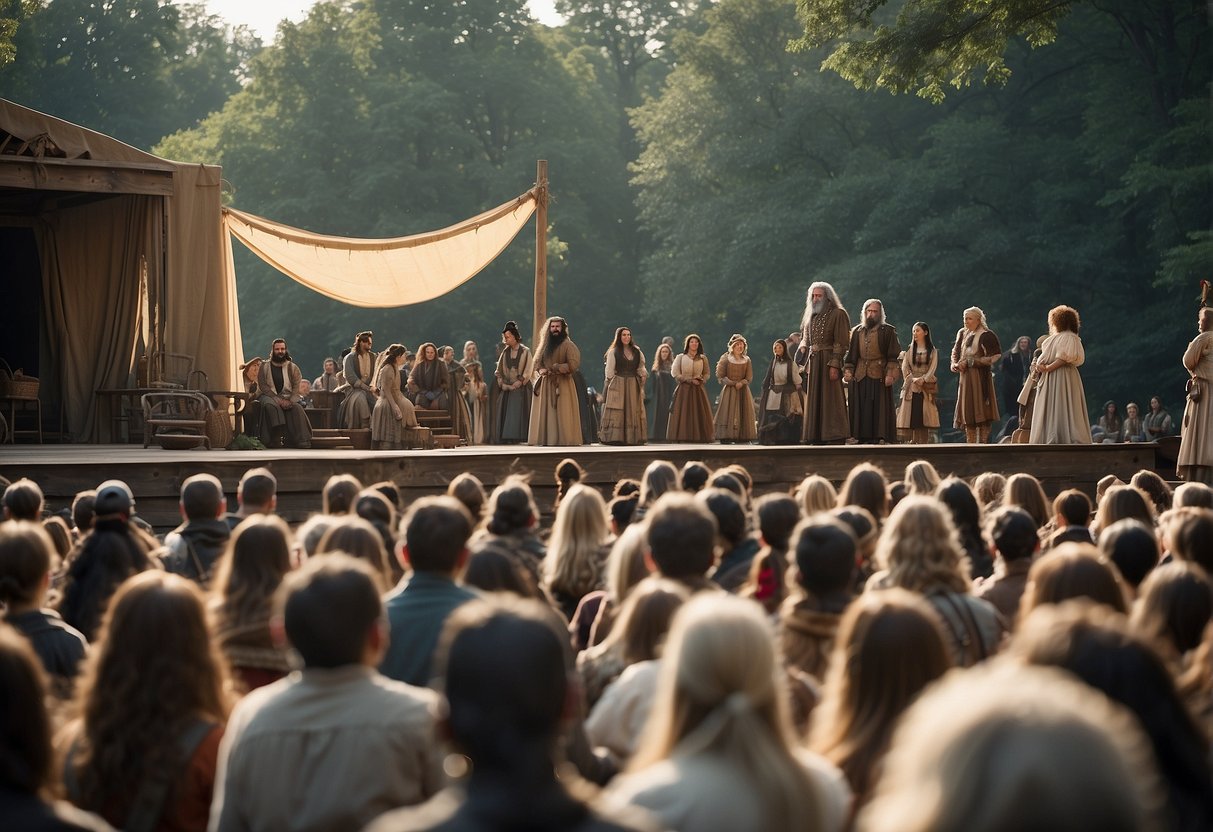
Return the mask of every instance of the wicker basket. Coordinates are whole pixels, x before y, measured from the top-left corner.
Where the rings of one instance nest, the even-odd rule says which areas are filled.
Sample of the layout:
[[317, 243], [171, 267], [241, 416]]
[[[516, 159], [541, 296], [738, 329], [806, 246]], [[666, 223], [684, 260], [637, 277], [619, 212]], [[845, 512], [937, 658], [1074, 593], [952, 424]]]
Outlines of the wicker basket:
[[231, 444], [233, 437], [233, 431], [229, 414], [224, 410], [210, 410], [205, 413], [206, 425], [206, 434], [211, 449], [224, 449]]
[[37, 399], [39, 394], [40, 382], [38, 378], [24, 375], [19, 368], [14, 374], [9, 364], [0, 357], [0, 397], [22, 399]]

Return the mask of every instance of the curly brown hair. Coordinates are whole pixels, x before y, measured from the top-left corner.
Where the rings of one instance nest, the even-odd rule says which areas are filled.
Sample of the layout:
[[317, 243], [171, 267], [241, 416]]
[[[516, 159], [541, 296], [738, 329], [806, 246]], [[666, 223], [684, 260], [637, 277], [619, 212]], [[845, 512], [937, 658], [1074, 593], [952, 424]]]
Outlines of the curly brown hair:
[[1067, 305], [1059, 305], [1050, 310], [1048, 317], [1048, 322], [1051, 328], [1057, 332], [1067, 331], [1078, 333], [1080, 328], [1080, 318], [1077, 310]]
[[116, 592], [103, 624], [100, 639], [88, 656], [75, 699], [77, 744], [73, 762], [80, 788], [82, 808], [97, 811], [123, 796], [133, 798], [133, 788], [152, 772], [177, 764], [180, 736], [192, 720], [200, 718], [223, 725], [231, 707], [231, 690], [226, 662], [211, 640], [201, 591], [189, 580], [159, 571], [148, 571], [128, 579]]

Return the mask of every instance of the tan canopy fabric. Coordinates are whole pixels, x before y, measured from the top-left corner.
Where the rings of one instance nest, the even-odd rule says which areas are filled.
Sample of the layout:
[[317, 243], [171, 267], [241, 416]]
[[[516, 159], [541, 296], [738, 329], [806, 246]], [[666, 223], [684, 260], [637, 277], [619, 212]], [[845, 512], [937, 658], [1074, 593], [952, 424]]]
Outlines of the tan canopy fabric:
[[391, 239], [361, 239], [320, 235], [284, 225], [233, 209], [224, 209], [225, 229], [273, 267], [315, 291], [342, 302], [361, 307], [396, 307], [424, 302], [443, 295], [470, 279], [501, 253], [523, 227], [537, 207], [534, 189], [496, 208], [439, 231]]

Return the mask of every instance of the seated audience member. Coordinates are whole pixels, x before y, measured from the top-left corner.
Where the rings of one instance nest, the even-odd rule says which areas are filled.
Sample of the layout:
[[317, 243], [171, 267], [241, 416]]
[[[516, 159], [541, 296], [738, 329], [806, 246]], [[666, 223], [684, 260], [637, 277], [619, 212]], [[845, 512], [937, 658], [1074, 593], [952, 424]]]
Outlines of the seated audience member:
[[1163, 406], [1160, 397], [1156, 395], [1151, 397], [1149, 404], [1149, 410], [1142, 420], [1146, 435], [1146, 441], [1155, 441], [1163, 437], [1171, 435], [1173, 431], [1172, 418]]
[[843, 771], [856, 797], [855, 808], [861, 807], [870, 799], [899, 718], [925, 688], [953, 667], [938, 616], [919, 596], [897, 589], [865, 594], [857, 599], [845, 612], [830, 658], [823, 700], [813, 714], [809, 746]]
[[395, 586], [404, 575], [404, 568], [394, 554], [396, 550], [396, 531], [398, 519], [395, 504], [378, 489], [373, 486], [363, 489], [357, 496], [354, 503], [353, 514], [371, 525], [379, 536], [384, 549], [387, 569], [388, 586]]
[[484, 526], [471, 541], [470, 548], [473, 554], [488, 546], [508, 555], [530, 574], [536, 585], [542, 585], [542, 565], [546, 555], [546, 547], [538, 536], [539, 512], [528, 483], [521, 477], [509, 476], [492, 492]]
[[1088, 526], [1090, 522], [1092, 509], [1090, 500], [1085, 493], [1076, 489], [1070, 489], [1060, 492], [1053, 502], [1053, 524], [1055, 529], [1047, 538], [1041, 549], [1047, 551], [1067, 542], [1073, 542], [1090, 544], [1094, 542]]
[[1134, 402], [1129, 402], [1126, 406], [1126, 415], [1122, 424], [1122, 436], [1124, 442], [1142, 442], [1147, 441], [1146, 429], [1138, 405]]
[[570, 686], [562, 641], [538, 603], [521, 601], [509, 604], [471, 603], [454, 612], [445, 629], [439, 669], [446, 702], [441, 729], [464, 759], [468, 773], [460, 789], [450, 788], [423, 805], [389, 812], [368, 827], [368, 832], [394, 832], [398, 830], [534, 830], [538, 832], [610, 832], [634, 829], [616, 812], [608, 819], [571, 793], [566, 777], [558, 777], [555, 750], [560, 744], [563, 729], [574, 715], [570, 711]]
[[298, 527], [296, 534], [296, 540], [301, 550], [300, 555], [300, 560], [305, 561], [317, 554], [321, 540], [331, 529], [340, 524], [341, 516], [325, 514], [314, 514]]
[[1148, 742], [1133, 718], [1066, 674], [1046, 668], [1026, 668], [998, 661], [982, 668], [949, 676], [926, 692], [906, 713], [895, 734], [872, 800], [858, 817], [858, 832], [1000, 832], [1004, 830], [1099, 830], [1103, 832], [1131, 832], [1161, 828], [1162, 795]]
[[474, 599], [477, 595], [455, 582], [468, 557], [467, 541], [471, 531], [471, 518], [464, 506], [452, 497], [424, 497], [413, 504], [401, 523], [401, 538], [398, 557], [412, 568], [412, 573], [384, 602], [390, 630], [390, 639], [379, 667], [384, 676], [418, 686], [429, 685], [435, 674], [433, 659], [444, 623], [457, 608]]
[[1001, 505], [1018, 507], [1027, 512], [1039, 529], [1044, 527], [1051, 518], [1050, 507], [1040, 482], [1031, 474], [1017, 473], [1008, 478]]
[[1160, 547], [1153, 529], [1134, 519], [1126, 519], [1114, 523], [1101, 534], [1098, 548], [1099, 554], [1115, 565], [1131, 596], [1135, 597], [1139, 586], [1149, 573], [1159, 563]]
[[231, 530], [235, 529], [244, 519], [255, 514], [271, 515], [275, 512], [277, 504], [276, 490], [277, 484], [275, 476], [267, 468], [259, 467], [247, 470], [239, 482], [237, 493], [237, 501], [238, 507], [236, 512], [226, 514], [223, 519]]
[[998, 652], [1006, 624], [993, 605], [972, 595], [966, 560], [959, 544], [959, 538], [945, 507], [935, 500], [924, 497], [908, 497], [897, 508], [889, 520], [877, 548], [876, 559], [885, 571], [875, 574], [869, 582], [869, 589], [899, 587], [920, 594], [932, 605], [942, 620], [954, 663], [967, 668]]
[[481, 480], [473, 474], [465, 472], [456, 476], [449, 484], [446, 493], [460, 501], [468, 509], [473, 521], [473, 525], [479, 524], [483, 517], [488, 498]]
[[449, 391], [451, 380], [449, 371], [444, 362], [439, 358], [436, 346], [430, 342], [426, 342], [417, 348], [418, 361], [411, 369], [407, 383], [408, 396], [418, 408], [447, 410], [450, 402]]
[[717, 520], [705, 505], [695, 497], [684, 493], [673, 493], [664, 496], [655, 503], [646, 523], [645, 539], [652, 564], [660, 575], [683, 584], [693, 593], [718, 587], [706, 578], [716, 562]]
[[1106, 490], [1099, 502], [1091, 528], [1092, 535], [1097, 542], [1102, 531], [1117, 521], [1130, 518], [1138, 520], [1153, 528], [1156, 519], [1152, 502], [1146, 494], [1138, 488], [1127, 485], [1113, 485]]
[[649, 463], [642, 475], [637, 506], [633, 516], [633, 521], [642, 520], [658, 499], [666, 493], [682, 491], [680, 472], [669, 461], [655, 460]]
[[608, 512], [610, 519], [611, 534], [617, 538], [635, 519], [635, 512], [638, 505], [638, 498], [636, 494], [626, 496], [614, 497], [608, 503]]
[[351, 513], [357, 494], [362, 491], [362, 486], [359, 480], [350, 474], [339, 474], [330, 476], [326, 482], [322, 492], [322, 513], [330, 515], [339, 515]]
[[500, 593], [510, 594], [524, 599], [540, 601], [550, 605], [550, 600], [528, 571], [509, 555], [494, 547], [486, 547], [469, 553], [461, 578], [462, 584], [467, 589], [489, 595]]
[[699, 492], [694, 498], [703, 503], [717, 520], [718, 546], [722, 554], [717, 567], [712, 574], [712, 581], [726, 591], [735, 592], [743, 585], [750, 571], [753, 560], [760, 548], [758, 540], [750, 534], [747, 517], [741, 501], [731, 493], [721, 489], [709, 487]]
[[1162, 524], [1164, 549], [1167, 555], [1176, 560], [1184, 560], [1197, 563], [1209, 573], [1213, 575], [1213, 510], [1187, 507], [1170, 511]]
[[888, 515], [888, 482], [883, 471], [876, 466], [869, 463], [860, 463], [851, 469], [838, 494], [838, 507], [859, 506], [869, 511], [875, 519], [878, 527], [882, 526], [885, 519]]
[[610, 547], [607, 519], [606, 505], [598, 491], [589, 486], [574, 484], [557, 506], [544, 564], [544, 587], [566, 620], [571, 620], [584, 596], [601, 588], [605, 563]]
[[297, 388], [298, 398], [297, 403], [300, 407], [307, 408], [314, 407], [311, 396], [312, 386], [311, 382], [305, 378], [301, 378], [298, 382]]
[[802, 521], [793, 532], [791, 555], [795, 562], [789, 581], [795, 588], [779, 611], [778, 637], [783, 660], [786, 665], [807, 674], [818, 682], [823, 682], [841, 617], [852, 600], [856, 562], [856, 538], [850, 527], [828, 516], [818, 515]]
[[43, 491], [33, 480], [23, 478], [9, 484], [4, 490], [0, 503], [3, 507], [3, 520], [21, 520], [41, 522], [44, 505]]
[[1148, 496], [1152, 504], [1156, 515], [1160, 514], [1172, 508], [1173, 500], [1173, 491], [1164, 479], [1152, 470], [1142, 469], [1135, 473], [1128, 484], [1139, 489]]
[[155, 539], [134, 525], [132, 519], [135, 504], [129, 488], [120, 480], [109, 480], [99, 485], [94, 505], [95, 517], [92, 532], [81, 540], [71, 557], [59, 610], [65, 622], [80, 631], [86, 639], [94, 640], [102, 618], [111, 597], [120, 584], [132, 575], [154, 568], [153, 553], [159, 549]]
[[918, 494], [926, 496], [933, 496], [941, 481], [941, 477], [933, 464], [926, 460], [915, 460], [906, 466], [904, 480], [907, 492], [906, 496], [913, 494]]
[[65, 727], [59, 746], [66, 750], [63, 768], [67, 797], [77, 806], [97, 813], [119, 829], [202, 829], [206, 823], [215, 782], [216, 757], [231, 702], [226, 664], [210, 640], [202, 593], [190, 580], [153, 570], [129, 579], [115, 593], [96, 646], [90, 653], [77, 688], [75, 706], [78, 718]]
[[695, 461], [689, 461], [680, 468], [679, 477], [682, 489], [688, 493], [694, 494], [706, 486], [712, 472], [703, 462]]
[[1036, 521], [1025, 511], [1012, 505], [996, 508], [989, 520], [991, 536], [998, 559], [993, 577], [982, 582], [976, 591], [976, 595], [994, 606], [1007, 622], [1009, 630], [1014, 628], [1021, 598], [1025, 590], [1033, 557], [1039, 546]]
[[312, 388], [321, 391], [332, 392], [344, 383], [343, 375], [339, 372], [336, 360], [331, 357], [325, 357], [323, 364], [323, 373], [312, 382]]
[[1101, 504], [1104, 496], [1111, 487], [1116, 486], [1122, 486], [1128, 484], [1118, 478], [1113, 474], [1108, 474], [1098, 480], [1096, 487], [1095, 505]]
[[1129, 606], [1128, 592], [1114, 564], [1102, 557], [1093, 546], [1068, 542], [1038, 558], [1029, 570], [1028, 584], [1022, 597], [1018, 618], [1021, 622], [1038, 606], [1059, 604], [1066, 600], [1084, 598], [1105, 605], [1122, 614], [1127, 614]]
[[374, 575], [367, 564], [342, 554], [315, 559], [285, 578], [275, 603], [288, 641], [303, 663], [303, 670], [251, 693], [233, 710], [221, 748], [210, 826], [211, 830], [359, 829], [389, 809], [421, 803], [442, 787], [441, 752], [434, 725], [437, 698], [432, 692], [387, 679], [375, 671], [386, 645], [387, 632]]
[[210, 609], [215, 641], [246, 691], [272, 683], [290, 671], [289, 655], [283, 645], [275, 643], [270, 630], [274, 596], [283, 579], [292, 570], [291, 533], [283, 519], [270, 515], [252, 517], [238, 527], [217, 566]]
[[51, 742], [51, 716], [47, 708], [47, 687], [41, 666], [28, 641], [4, 623], [0, 623], [0, 746], [4, 751], [0, 758], [0, 815], [6, 829], [40, 832], [83, 832], [89, 830], [109, 832], [112, 828], [101, 820], [66, 803], [47, 799], [55, 791], [54, 754]]
[[226, 502], [219, 479], [209, 474], [197, 474], [186, 479], [182, 486], [179, 506], [184, 523], [165, 536], [166, 552], [162, 560], [166, 570], [192, 580], [205, 589], [210, 585], [216, 563], [230, 536], [230, 528], [223, 518], [226, 511]]
[[1210, 742], [1187, 709], [1164, 662], [1144, 640], [1132, 634], [1126, 618], [1090, 602], [1073, 602], [1037, 611], [1024, 621], [1014, 645], [1014, 655], [1026, 664], [1060, 667], [1135, 715], [1151, 744], [1166, 793], [1166, 816], [1161, 828], [1191, 830], [1213, 828], [1213, 768], [1210, 764]]
[[57, 572], [65, 561], [73, 545], [73, 541], [69, 527], [62, 516], [52, 516], [44, 519], [40, 524], [52, 542], [52, 571]]
[[641, 745], [626, 774], [613, 781], [605, 799], [609, 806], [637, 806], [650, 811], [664, 828], [685, 832], [755, 832], [778, 829], [842, 830], [846, 824], [851, 793], [839, 771], [816, 755], [800, 748], [792, 737], [783, 694], [782, 674], [766, 618], [754, 603], [722, 594], [692, 598], [676, 615], [662, 666], [653, 713]]
[[994, 472], [984, 472], [974, 479], [972, 489], [979, 504], [985, 510], [991, 510], [1001, 503], [1005, 491], [1007, 480], [1004, 475]]
[[0, 524], [0, 601], [4, 606], [3, 620], [22, 634], [29, 642], [51, 680], [52, 692], [59, 697], [68, 696], [88, 644], [83, 635], [63, 622], [58, 613], [45, 607], [50, 584], [52, 555], [50, 540], [38, 524], [27, 521], [13, 521]]
[[753, 559], [746, 581], [739, 593], [744, 597], [753, 598], [761, 603], [768, 614], [776, 614], [787, 595], [787, 574], [789, 541], [792, 533], [801, 518], [800, 505], [792, 496], [781, 494], [766, 494], [755, 501], [754, 512], [759, 532], [760, 549]]
[[1099, 418], [1097, 424], [1092, 426], [1092, 438], [1095, 443], [1118, 443], [1123, 441], [1123, 421], [1117, 411], [1117, 406], [1113, 400], [1108, 400], [1104, 405], [1102, 414]]
[[875, 551], [880, 536], [878, 527], [871, 513], [859, 506], [850, 506], [832, 509], [827, 513], [850, 528], [854, 534], [857, 542], [856, 557], [857, 570], [855, 578], [855, 593], [861, 592], [866, 585], [867, 581], [876, 570], [875, 561]]
[[390, 578], [391, 574], [388, 564], [388, 554], [380, 534], [370, 523], [350, 513], [339, 518], [337, 522], [324, 533], [315, 551], [316, 555], [335, 553], [343, 553], [364, 561], [372, 568], [381, 592], [387, 592], [392, 586]]
[[965, 481], [956, 477], [948, 477], [941, 484], [935, 496], [948, 509], [951, 520], [958, 533], [962, 550], [969, 562], [969, 578], [988, 578], [993, 572], [994, 565], [984, 527], [984, 513], [982, 507], [973, 491]]
[[605, 589], [597, 593], [591, 593], [585, 597], [570, 623], [571, 640], [575, 651], [603, 642], [610, 633], [621, 606], [634, 587], [651, 574], [646, 560], [647, 544], [645, 538], [646, 527], [643, 523], [626, 527], [612, 545], [605, 568]]
[[71, 508], [73, 528], [72, 528], [74, 540], [78, 541], [91, 530], [95, 514], [94, 507], [96, 495], [96, 490], [88, 489], [79, 492], [75, 495]]
[[1205, 508], [1213, 509], [1213, 489], [1204, 483], [1196, 482], [1185, 482], [1177, 486], [1174, 491], [1172, 504], [1174, 508], [1188, 507]]
[[586, 475], [585, 471], [577, 461], [571, 458], [567, 458], [558, 463], [554, 471], [554, 479], [556, 487], [556, 493], [553, 503], [553, 514], [557, 511], [564, 497], [572, 487], [580, 482]]
[[1205, 571], [1195, 563], [1181, 561], [1160, 566], [1143, 581], [1131, 618], [1134, 632], [1159, 648], [1175, 670], [1182, 669], [1184, 657], [1201, 645], [1206, 629], [1213, 618], [1213, 582]]
[[838, 503], [837, 491], [829, 479], [816, 474], [811, 474], [804, 479], [797, 488], [796, 495], [801, 505], [805, 517], [810, 517], [817, 512], [827, 512], [835, 508]]

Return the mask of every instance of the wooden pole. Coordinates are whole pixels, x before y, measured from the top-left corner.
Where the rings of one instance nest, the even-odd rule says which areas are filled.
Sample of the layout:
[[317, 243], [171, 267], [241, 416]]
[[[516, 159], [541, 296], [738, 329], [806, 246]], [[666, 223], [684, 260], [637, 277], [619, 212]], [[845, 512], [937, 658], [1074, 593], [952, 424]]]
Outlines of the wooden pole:
[[538, 160], [536, 178], [535, 245], [535, 279], [533, 312], [534, 318], [532, 348], [536, 348], [539, 343], [541, 331], [547, 318], [547, 306], [546, 287], [547, 279], [546, 246], [548, 195], [548, 179], [547, 160]]

